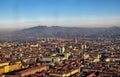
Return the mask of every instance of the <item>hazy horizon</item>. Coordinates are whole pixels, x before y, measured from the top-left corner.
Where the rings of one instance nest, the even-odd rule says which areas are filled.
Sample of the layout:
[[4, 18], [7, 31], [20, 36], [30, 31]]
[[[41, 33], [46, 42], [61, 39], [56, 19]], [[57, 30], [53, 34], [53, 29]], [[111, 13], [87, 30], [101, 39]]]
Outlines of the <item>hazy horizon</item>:
[[116, 26], [120, 27], [120, 6], [120, 0], [0, 0], [0, 11], [1, 9], [0, 16], [0, 30], [14, 30], [26, 28], [32, 27], [40, 25], [53, 26], [57, 26], [74, 27], [86, 27], [90, 28], [103, 27], [111, 27]]
[[89, 28], [87, 29], [93, 28], [97, 29], [104, 28], [109, 28], [116, 27], [120, 27], [120, 26], [115, 26], [107, 27], [103, 26], [105, 27], [86, 27], [74, 26], [60, 26], [56, 25], [52, 26], [42, 25], [37, 25], [35, 26], [30, 26], [22, 28], [0, 28], [0, 32], [11, 32], [18, 31], [31, 28], [41, 26], [54, 27], [56, 26], [61, 27], [66, 27], [64, 28], [68, 27], [73, 28], [71, 27], [76, 28]]

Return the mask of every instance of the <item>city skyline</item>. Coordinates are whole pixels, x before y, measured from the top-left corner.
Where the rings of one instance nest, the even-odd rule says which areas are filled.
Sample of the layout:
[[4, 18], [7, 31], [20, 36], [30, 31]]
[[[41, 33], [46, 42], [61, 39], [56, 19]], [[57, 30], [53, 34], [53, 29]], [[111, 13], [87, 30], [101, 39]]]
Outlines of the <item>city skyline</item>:
[[120, 5], [120, 1], [118, 0], [0, 0], [0, 11], [1, 9], [0, 18], [0, 29], [6, 29], [6, 28], [10, 29], [15, 28], [13, 29], [26, 28], [31, 27], [39, 25], [56, 26], [57, 24], [57, 26], [78, 27], [105, 27], [120, 26], [120, 9], [119, 11]]

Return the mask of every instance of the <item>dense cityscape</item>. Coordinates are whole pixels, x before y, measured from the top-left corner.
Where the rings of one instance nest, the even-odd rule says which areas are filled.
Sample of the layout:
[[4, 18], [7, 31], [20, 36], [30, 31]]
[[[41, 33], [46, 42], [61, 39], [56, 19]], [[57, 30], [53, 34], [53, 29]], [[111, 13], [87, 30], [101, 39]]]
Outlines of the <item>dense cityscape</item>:
[[0, 77], [120, 77], [120, 0], [0, 0]]
[[38, 40], [26, 41], [1, 41], [0, 44], [0, 77], [119, 77], [120, 75], [120, 39], [101, 38], [97, 39], [88, 39], [90, 38], [82, 39], [81, 39], [76, 38], [72, 39], [52, 38], [42, 38]]

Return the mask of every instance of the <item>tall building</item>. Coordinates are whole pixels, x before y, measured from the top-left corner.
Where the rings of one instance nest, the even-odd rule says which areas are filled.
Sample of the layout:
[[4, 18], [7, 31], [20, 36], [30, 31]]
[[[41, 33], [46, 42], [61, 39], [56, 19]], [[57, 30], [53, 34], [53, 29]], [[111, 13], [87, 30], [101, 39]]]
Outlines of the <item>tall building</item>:
[[57, 53], [62, 53], [61, 48], [59, 47], [56, 48]]
[[65, 48], [64, 45], [61, 49], [61, 52], [64, 53], [65, 52]]
[[81, 48], [82, 50], [87, 48], [87, 45], [83, 44], [82, 43]]

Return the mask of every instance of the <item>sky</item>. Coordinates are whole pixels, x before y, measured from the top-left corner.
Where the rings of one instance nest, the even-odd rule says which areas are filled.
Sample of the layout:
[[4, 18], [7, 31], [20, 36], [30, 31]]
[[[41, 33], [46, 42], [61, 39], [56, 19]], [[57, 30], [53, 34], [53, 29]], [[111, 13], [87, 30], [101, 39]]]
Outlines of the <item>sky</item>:
[[9, 29], [26, 28], [35, 26], [39, 25], [56, 26], [68, 26], [84, 27], [107, 27], [116, 26], [120, 26], [120, 0], [0, 0], [0, 29], [4, 29], [9, 28]]

